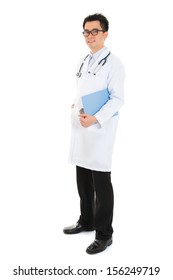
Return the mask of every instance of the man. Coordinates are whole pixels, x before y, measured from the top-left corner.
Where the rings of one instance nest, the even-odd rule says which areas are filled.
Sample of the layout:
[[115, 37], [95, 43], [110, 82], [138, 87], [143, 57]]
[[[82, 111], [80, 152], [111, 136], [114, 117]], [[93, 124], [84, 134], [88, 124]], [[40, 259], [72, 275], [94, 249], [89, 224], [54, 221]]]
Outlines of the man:
[[[77, 86], [78, 92], [75, 103], [72, 107], [72, 122], [71, 145], [69, 162], [76, 165], [77, 186], [80, 199], [80, 206], [81, 214], [77, 223], [73, 226], [67, 227], [63, 230], [65, 234], [74, 234], [82, 232], [95, 230], [96, 235], [94, 242], [85, 250], [89, 254], [95, 254], [104, 251], [108, 246], [112, 244], [112, 238], [113, 230], [112, 226], [113, 214], [113, 206], [114, 200], [111, 179], [111, 167], [112, 155], [114, 143], [118, 120], [118, 112], [123, 103], [124, 68], [120, 60], [107, 50], [104, 44], [108, 34], [109, 23], [106, 17], [101, 14], [94, 14], [85, 18], [83, 24], [83, 33], [85, 41], [91, 52], [79, 64], [77, 76]], [[108, 91], [108, 98], [104, 104], [94, 113], [89, 113], [85, 112], [84, 99], [88, 98], [89, 106], [89, 110], [105, 96]]]

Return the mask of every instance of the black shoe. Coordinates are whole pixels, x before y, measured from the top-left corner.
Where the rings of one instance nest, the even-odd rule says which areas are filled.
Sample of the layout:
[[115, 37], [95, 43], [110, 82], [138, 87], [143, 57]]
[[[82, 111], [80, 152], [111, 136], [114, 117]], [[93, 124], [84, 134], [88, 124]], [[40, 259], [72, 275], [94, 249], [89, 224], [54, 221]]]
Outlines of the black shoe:
[[89, 227], [82, 225], [78, 222], [76, 224], [69, 227], [65, 227], [63, 230], [64, 233], [67, 234], [74, 234], [79, 233], [85, 231], [93, 231], [94, 229], [93, 227]]
[[107, 247], [111, 245], [113, 241], [112, 242], [112, 238], [108, 239], [110, 240], [101, 240], [95, 239], [95, 240], [86, 250], [87, 253], [90, 254], [94, 254], [104, 251]]

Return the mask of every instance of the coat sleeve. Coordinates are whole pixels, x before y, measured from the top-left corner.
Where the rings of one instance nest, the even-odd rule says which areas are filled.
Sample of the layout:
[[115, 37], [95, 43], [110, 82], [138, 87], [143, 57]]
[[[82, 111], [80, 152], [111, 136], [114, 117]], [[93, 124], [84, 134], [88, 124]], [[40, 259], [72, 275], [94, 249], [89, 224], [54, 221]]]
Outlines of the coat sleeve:
[[110, 96], [109, 95], [110, 99], [107, 102], [95, 115], [95, 116], [97, 120], [101, 126], [107, 121], [116, 113], [118, 113], [120, 109], [124, 102], [124, 86], [125, 72], [124, 67], [120, 60], [116, 58], [114, 58], [114, 59], [110, 66], [110, 70], [108, 73], [107, 82], [107, 86]]

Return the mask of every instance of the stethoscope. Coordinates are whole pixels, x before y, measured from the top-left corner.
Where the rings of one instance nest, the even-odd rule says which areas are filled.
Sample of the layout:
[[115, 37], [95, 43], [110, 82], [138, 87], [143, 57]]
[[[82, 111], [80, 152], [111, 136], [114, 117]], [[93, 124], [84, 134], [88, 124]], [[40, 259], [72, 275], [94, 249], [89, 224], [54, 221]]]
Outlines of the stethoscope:
[[[107, 59], [111, 53], [110, 51], [106, 56], [99, 61], [96, 67], [94, 73], [93, 71], [93, 75], [97, 75], [95, 74], [100, 70], [102, 66], [104, 66], [107, 61]], [[79, 70], [76, 75], [79, 79], [80, 78], [82, 74], [82, 73], [81, 71], [84, 65], [84, 62], [85, 64], [87, 57], [88, 59], [89, 53], [84, 59], [81, 65], [80, 64]], [[88, 71], [89, 74], [92, 74], [90, 73], [92, 72]]]

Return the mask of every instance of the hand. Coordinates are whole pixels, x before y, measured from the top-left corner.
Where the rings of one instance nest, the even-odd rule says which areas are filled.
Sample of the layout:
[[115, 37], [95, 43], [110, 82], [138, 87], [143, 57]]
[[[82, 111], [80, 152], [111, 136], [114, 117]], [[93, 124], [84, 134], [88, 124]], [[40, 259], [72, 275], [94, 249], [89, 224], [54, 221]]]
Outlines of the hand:
[[88, 114], [80, 114], [79, 116], [80, 124], [84, 127], [86, 128], [90, 126], [96, 122], [97, 122], [97, 120], [95, 116], [92, 116]]

